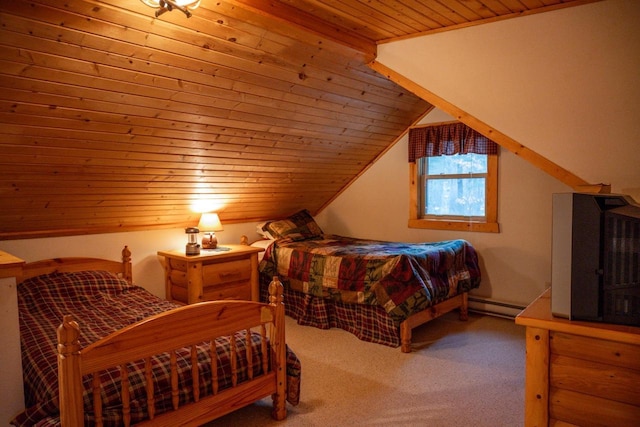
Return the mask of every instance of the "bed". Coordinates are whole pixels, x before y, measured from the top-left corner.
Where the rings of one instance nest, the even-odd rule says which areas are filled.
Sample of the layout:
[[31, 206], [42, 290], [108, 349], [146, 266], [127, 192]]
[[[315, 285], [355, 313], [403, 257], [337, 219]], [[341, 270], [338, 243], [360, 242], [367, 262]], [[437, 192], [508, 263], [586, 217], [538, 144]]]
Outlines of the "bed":
[[298, 404], [301, 364], [285, 341], [282, 286], [276, 278], [272, 281], [268, 302], [234, 301], [206, 302], [183, 306], [158, 298], [132, 283], [130, 251], [125, 246], [122, 262], [84, 258], [60, 258], [25, 264], [17, 283], [26, 409], [11, 422], [16, 426], [141, 425], [199, 425], [268, 396], [273, 398], [272, 416], [279, 421], [287, 415], [286, 402]]
[[352, 333], [362, 340], [401, 348], [403, 352], [411, 352], [412, 329], [455, 309], [459, 309], [461, 320], [468, 318], [468, 292], [480, 285], [481, 275], [476, 251], [470, 243], [462, 239], [429, 243], [405, 243], [376, 241], [325, 234], [307, 210], [303, 210], [283, 220], [269, 221], [258, 225], [258, 230], [266, 239], [253, 243], [266, 248], [260, 264], [260, 287], [262, 300], [268, 297], [267, 289], [271, 276], [278, 275], [285, 288], [286, 314], [296, 319], [298, 323], [325, 329], [339, 327]]

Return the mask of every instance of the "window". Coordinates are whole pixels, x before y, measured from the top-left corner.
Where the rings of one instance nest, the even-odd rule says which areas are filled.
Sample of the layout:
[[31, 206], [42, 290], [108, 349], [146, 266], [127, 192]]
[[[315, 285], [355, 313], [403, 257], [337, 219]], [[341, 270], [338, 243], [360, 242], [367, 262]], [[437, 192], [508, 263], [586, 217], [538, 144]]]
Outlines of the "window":
[[421, 186], [419, 210], [422, 218], [449, 218], [462, 220], [469, 218], [480, 220], [485, 220], [485, 203], [487, 168], [487, 155], [471, 153], [469, 154], [457, 154], [449, 156], [425, 157], [418, 160], [418, 167]]
[[[474, 231], [498, 232], [497, 215], [497, 145], [489, 149], [479, 148], [470, 141], [468, 133], [475, 131], [456, 121], [454, 130], [450, 129], [434, 132], [427, 130], [424, 138], [410, 132], [410, 159], [415, 161], [410, 163], [411, 203], [410, 227]], [[496, 144], [483, 137], [487, 142]]]

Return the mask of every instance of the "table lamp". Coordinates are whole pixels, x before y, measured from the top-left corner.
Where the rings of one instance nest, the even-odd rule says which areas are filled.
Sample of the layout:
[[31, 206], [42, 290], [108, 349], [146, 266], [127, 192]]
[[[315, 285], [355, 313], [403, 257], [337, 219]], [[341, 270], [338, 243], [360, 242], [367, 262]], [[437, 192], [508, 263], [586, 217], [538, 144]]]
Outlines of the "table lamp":
[[215, 249], [218, 243], [217, 238], [215, 235], [215, 231], [222, 231], [223, 229], [221, 222], [217, 213], [203, 213], [201, 216], [200, 221], [198, 225], [199, 230], [203, 231], [202, 245], [202, 249]]

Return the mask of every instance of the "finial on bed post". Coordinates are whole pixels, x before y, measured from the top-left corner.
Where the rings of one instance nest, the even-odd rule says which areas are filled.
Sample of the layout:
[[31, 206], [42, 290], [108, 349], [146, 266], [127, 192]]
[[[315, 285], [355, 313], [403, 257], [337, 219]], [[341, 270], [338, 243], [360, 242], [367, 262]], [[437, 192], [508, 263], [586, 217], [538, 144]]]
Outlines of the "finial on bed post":
[[123, 272], [124, 278], [129, 284], [133, 284], [132, 271], [131, 252], [126, 244], [122, 250], [122, 254]]
[[282, 304], [283, 298], [284, 287], [282, 283], [277, 276], [273, 276], [273, 278], [269, 285], [268, 289], [269, 293], [269, 302], [272, 304]]
[[246, 235], [242, 235], [240, 239], [240, 244], [246, 246], [250, 245], [249, 244], [248, 237]]
[[57, 329], [58, 347], [58, 370], [59, 396], [68, 396], [60, 401], [60, 419], [62, 427], [71, 426], [84, 425], [83, 406], [83, 391], [82, 380], [79, 357], [80, 353], [80, 346], [78, 340], [80, 332], [78, 324], [71, 315], [64, 315], [63, 322]]
[[287, 416], [286, 399], [286, 349], [284, 324], [285, 320], [285, 313], [283, 299], [284, 286], [277, 276], [274, 276], [268, 287], [270, 305], [274, 307], [275, 311], [271, 339], [270, 339], [275, 357], [272, 359], [274, 363], [273, 368], [276, 374], [277, 384], [276, 393], [272, 394], [273, 404], [272, 417], [277, 420], [282, 420]]

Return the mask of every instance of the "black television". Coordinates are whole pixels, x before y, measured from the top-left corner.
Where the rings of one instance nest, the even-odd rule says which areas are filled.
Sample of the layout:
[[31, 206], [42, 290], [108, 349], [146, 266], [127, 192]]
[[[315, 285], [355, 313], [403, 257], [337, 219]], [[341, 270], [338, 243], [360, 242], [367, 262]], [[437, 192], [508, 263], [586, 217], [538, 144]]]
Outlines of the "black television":
[[576, 320], [640, 326], [640, 207], [629, 196], [612, 194], [561, 193], [553, 195], [552, 232], [552, 263], [551, 306], [553, 315]]

